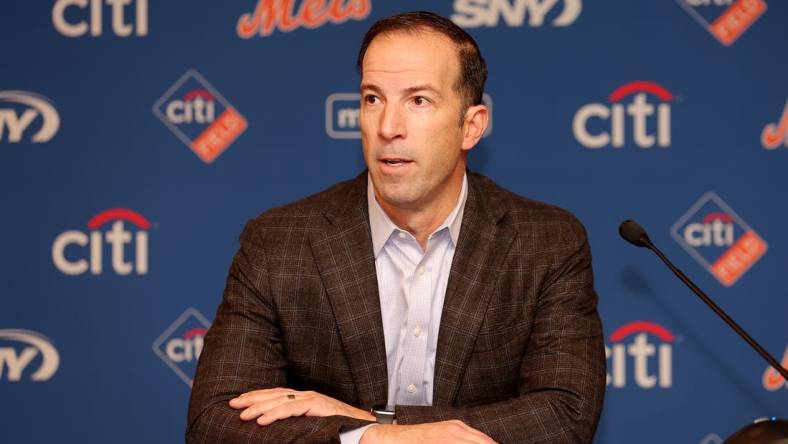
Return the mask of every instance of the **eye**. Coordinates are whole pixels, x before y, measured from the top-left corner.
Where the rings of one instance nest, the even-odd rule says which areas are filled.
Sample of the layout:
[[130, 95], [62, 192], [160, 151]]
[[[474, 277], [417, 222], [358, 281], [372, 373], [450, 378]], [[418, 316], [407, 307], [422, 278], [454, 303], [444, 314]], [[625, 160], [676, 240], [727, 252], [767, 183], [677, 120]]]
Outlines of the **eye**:
[[364, 102], [369, 105], [371, 105], [375, 104], [379, 102], [379, 98], [378, 97], [374, 95], [368, 94], [363, 97]]
[[413, 100], [414, 104], [418, 106], [424, 106], [429, 104], [431, 102], [426, 97], [422, 96], [417, 96], [413, 98]]

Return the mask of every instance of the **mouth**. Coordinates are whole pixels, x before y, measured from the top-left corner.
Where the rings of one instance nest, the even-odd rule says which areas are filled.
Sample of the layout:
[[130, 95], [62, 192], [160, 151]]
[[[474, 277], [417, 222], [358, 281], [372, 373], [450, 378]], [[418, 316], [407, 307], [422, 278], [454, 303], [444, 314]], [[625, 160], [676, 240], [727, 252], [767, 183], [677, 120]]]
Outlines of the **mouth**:
[[406, 165], [412, 163], [413, 161], [409, 159], [392, 157], [388, 157], [380, 159], [380, 162], [388, 166], [394, 167]]

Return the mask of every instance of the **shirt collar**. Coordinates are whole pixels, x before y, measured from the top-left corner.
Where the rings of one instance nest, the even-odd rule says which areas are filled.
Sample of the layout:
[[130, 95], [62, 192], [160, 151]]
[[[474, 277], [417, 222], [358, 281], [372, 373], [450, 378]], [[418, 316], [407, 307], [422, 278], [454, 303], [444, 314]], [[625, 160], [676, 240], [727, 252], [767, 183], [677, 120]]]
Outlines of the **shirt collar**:
[[[394, 224], [379, 204], [375, 196], [374, 186], [368, 173], [368, 180], [367, 197], [369, 218], [374, 254], [376, 258], [391, 235], [398, 230], [404, 231]], [[468, 191], [467, 188], [467, 174], [464, 174], [461, 190], [457, 204], [441, 225], [431, 234], [431, 236], [447, 227], [448, 229], [452, 243], [456, 247], [458, 240]]]

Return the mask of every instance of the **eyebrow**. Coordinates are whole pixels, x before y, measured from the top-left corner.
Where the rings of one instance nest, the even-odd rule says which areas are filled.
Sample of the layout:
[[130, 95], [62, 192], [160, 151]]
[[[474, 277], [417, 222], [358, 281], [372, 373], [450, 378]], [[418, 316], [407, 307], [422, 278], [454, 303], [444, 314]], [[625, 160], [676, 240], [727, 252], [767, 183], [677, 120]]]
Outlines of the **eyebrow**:
[[[417, 85], [415, 86], [409, 87], [404, 90], [405, 95], [412, 94], [421, 91], [429, 91], [437, 95], [437, 96], [441, 96], [440, 92], [431, 86], [427, 85]], [[366, 90], [370, 90], [378, 94], [382, 95], [383, 93], [381, 89], [377, 85], [366, 83], [361, 85], [360, 90], [362, 91]]]

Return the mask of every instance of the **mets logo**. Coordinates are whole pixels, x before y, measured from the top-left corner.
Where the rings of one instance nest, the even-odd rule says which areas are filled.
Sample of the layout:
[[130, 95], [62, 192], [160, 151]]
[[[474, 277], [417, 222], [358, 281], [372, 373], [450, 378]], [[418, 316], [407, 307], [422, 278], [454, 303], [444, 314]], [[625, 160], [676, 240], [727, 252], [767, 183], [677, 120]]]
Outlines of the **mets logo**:
[[[764, 388], [769, 391], [776, 391], [782, 388], [788, 389], [788, 381], [783, 378], [775, 369], [770, 366], [766, 368], [763, 374], [762, 380]], [[782, 359], [782, 366], [788, 369], [788, 346], [787, 346]]]
[[206, 163], [211, 163], [231, 145], [247, 128], [247, 120], [216, 90], [196, 70], [189, 70], [153, 105], [153, 113], [185, 144], [192, 149], [197, 156]]
[[770, 123], [765, 126], [761, 134], [761, 142], [764, 148], [771, 150], [777, 149], [781, 146], [788, 147], [788, 101], [787, 101], [779, 120], [775, 123]]
[[672, 237], [697, 261], [721, 283], [726, 286], [731, 286], [767, 252], [768, 244], [714, 192], [707, 192], [671, 227]]
[[313, 29], [320, 27], [329, 22], [340, 24], [350, 19], [357, 20], [362, 20], [368, 16], [371, 11], [370, 0], [302, 0], [300, 6], [296, 9], [296, 0], [258, 0], [257, 5], [254, 12], [242, 14], [237, 23], [236, 30], [239, 37], [248, 39], [257, 35], [264, 37], [269, 36], [277, 29], [281, 32], [291, 32], [301, 27]]
[[198, 360], [204, 345], [204, 338], [211, 324], [197, 309], [189, 308], [176, 319], [153, 343], [153, 351], [185, 383], [191, 387]]
[[728, 46], [734, 43], [767, 9], [766, 3], [762, 0], [677, 0], [680, 5], [704, 28], [716, 38], [723, 45]]
[[[586, 148], [596, 149], [611, 146], [618, 149], [625, 145], [626, 136], [628, 131], [635, 145], [641, 148], [649, 148], [655, 145], [665, 149], [671, 145], [671, 103], [674, 99], [674, 95], [661, 85], [650, 81], [634, 81], [616, 88], [608, 97], [610, 104], [590, 103], [583, 106], [574, 115], [572, 127], [576, 140]], [[649, 134], [648, 126], [656, 128], [656, 134]], [[625, 104], [624, 99], [632, 95], [631, 103]], [[656, 98], [660, 101], [654, 104], [648, 97]]]

